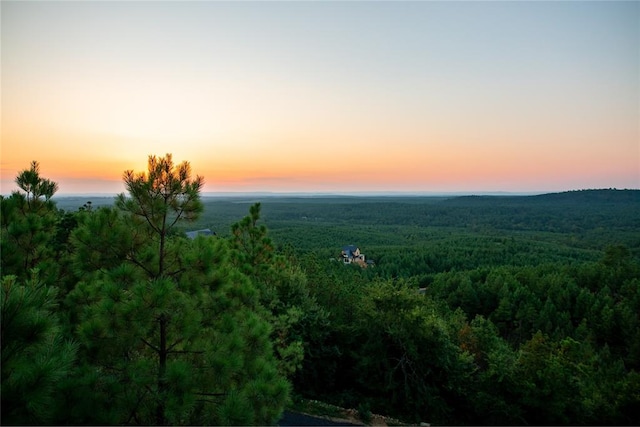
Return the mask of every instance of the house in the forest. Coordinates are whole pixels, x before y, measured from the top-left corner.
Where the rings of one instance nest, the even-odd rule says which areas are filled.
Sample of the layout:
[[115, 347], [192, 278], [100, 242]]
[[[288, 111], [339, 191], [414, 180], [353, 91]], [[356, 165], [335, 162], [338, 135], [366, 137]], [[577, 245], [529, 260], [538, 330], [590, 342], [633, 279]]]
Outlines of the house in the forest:
[[188, 239], [194, 239], [199, 235], [208, 236], [212, 236], [216, 235], [216, 233], [207, 228], [208, 229], [204, 229], [192, 231], [188, 231], [185, 233]]
[[359, 248], [354, 245], [343, 246], [342, 250], [341, 255], [343, 263], [346, 264], [356, 263], [362, 267], [366, 267], [369, 265], [365, 259], [365, 254], [361, 253]]

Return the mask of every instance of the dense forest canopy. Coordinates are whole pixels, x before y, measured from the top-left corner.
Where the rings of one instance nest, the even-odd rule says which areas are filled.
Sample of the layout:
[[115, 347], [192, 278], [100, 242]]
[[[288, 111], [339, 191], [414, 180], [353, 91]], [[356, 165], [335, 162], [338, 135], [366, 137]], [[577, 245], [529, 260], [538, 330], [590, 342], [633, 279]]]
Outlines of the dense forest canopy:
[[[2, 324], [2, 424], [181, 424], [266, 425], [276, 423], [285, 407], [300, 396], [358, 409], [364, 420], [370, 412], [383, 413], [409, 422], [456, 425], [473, 424], [588, 424], [633, 425], [640, 419], [640, 190], [588, 190], [530, 196], [404, 197], [201, 197], [202, 178], [192, 176], [188, 163], [175, 164], [170, 156], [149, 158], [148, 171], [123, 175], [127, 191], [115, 199], [55, 197], [58, 185], [40, 175], [37, 161], [15, 178], [20, 190], [1, 198]], [[344, 245], [356, 245], [372, 264], [345, 264], [340, 257]], [[208, 228], [216, 235], [188, 238], [184, 232]]]

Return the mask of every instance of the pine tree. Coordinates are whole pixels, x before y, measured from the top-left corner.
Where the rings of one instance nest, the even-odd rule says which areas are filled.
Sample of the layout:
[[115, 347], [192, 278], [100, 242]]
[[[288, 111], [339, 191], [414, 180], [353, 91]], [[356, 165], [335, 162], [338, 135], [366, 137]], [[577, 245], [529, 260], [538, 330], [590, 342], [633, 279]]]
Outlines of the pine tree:
[[15, 276], [5, 276], [2, 280], [0, 338], [1, 344], [2, 400], [1, 424], [6, 425], [24, 424], [29, 425], [50, 423], [59, 407], [59, 384], [71, 371], [76, 354], [76, 345], [69, 341], [64, 340], [59, 328], [57, 315], [56, 288], [42, 284], [35, 269], [30, 279], [21, 285]]
[[276, 252], [274, 243], [269, 236], [267, 227], [263, 224], [259, 224], [261, 209], [261, 203], [256, 203], [250, 207], [249, 215], [231, 226], [232, 230], [233, 263], [258, 287], [261, 304], [267, 308], [266, 317], [273, 326], [272, 337], [281, 372], [289, 377], [297, 373], [302, 366], [305, 355], [313, 351], [309, 346], [309, 338], [315, 329], [325, 327], [328, 321], [328, 315], [309, 294], [306, 276], [300, 267], [292, 260]]
[[41, 273], [41, 279], [48, 283], [54, 283], [57, 266], [53, 259], [53, 251], [51, 245], [55, 232], [55, 227], [57, 220], [57, 212], [51, 197], [57, 192], [58, 184], [40, 176], [40, 167], [38, 162], [33, 161], [29, 169], [25, 169], [17, 175], [15, 181], [21, 191], [15, 191], [8, 197], [0, 196], [0, 229], [1, 235], [0, 246], [0, 257], [2, 264], [2, 275], [12, 274], [23, 280], [28, 280], [30, 269], [38, 267]]
[[[152, 240], [157, 240], [157, 267], [144, 267], [150, 279], [157, 281], [155, 287], [162, 289], [171, 283], [167, 281], [170, 274], [166, 270], [166, 244], [169, 231], [182, 219], [195, 219], [203, 209], [199, 194], [203, 184], [203, 177], [197, 176], [192, 182], [189, 162], [174, 166], [171, 154], [161, 158], [154, 156], [149, 157], [147, 173], [135, 174], [131, 169], [125, 172], [124, 181], [129, 194], [128, 198], [120, 193], [115, 204], [121, 209], [130, 213], [140, 222], [139, 226], [147, 228]], [[156, 319], [159, 334], [157, 345], [146, 343], [157, 352], [159, 362], [158, 379], [158, 392], [160, 396], [156, 411], [156, 421], [159, 426], [165, 424], [165, 395], [167, 391], [166, 377], [167, 359], [170, 350], [167, 341], [168, 325], [170, 318], [169, 313], [159, 312]]]
[[90, 395], [94, 397], [81, 406], [95, 408], [92, 413], [82, 412], [71, 422], [102, 424], [267, 424], [276, 420], [288, 398], [289, 385], [278, 372], [269, 338], [270, 326], [258, 314], [261, 310], [255, 287], [230, 264], [228, 242], [221, 239], [200, 237], [192, 241], [171, 233], [178, 221], [195, 219], [202, 208], [199, 194], [203, 181], [201, 177], [191, 180], [188, 162], [174, 167], [171, 155], [162, 158], [150, 157], [148, 172], [139, 174], [128, 171], [123, 175], [130, 196], [119, 195], [116, 202], [117, 209], [101, 208], [80, 216], [80, 226], [71, 234], [75, 248], [76, 272], [82, 279], [67, 299], [68, 307], [80, 304], [87, 308], [77, 314], [79, 338], [83, 357], [87, 364], [75, 390], [69, 390], [70, 402]]

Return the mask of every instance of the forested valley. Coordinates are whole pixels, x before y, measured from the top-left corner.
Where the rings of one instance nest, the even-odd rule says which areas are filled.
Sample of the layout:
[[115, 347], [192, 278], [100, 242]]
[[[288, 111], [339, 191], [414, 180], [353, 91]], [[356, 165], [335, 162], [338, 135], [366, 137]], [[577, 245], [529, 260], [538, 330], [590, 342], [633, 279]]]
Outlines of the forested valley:
[[[147, 172], [124, 172], [126, 192], [114, 198], [64, 198], [55, 196], [59, 185], [41, 176], [36, 161], [15, 178], [20, 190], [1, 198], [1, 315], [2, 425], [114, 425], [276, 425], [283, 410], [302, 398], [357, 409], [365, 422], [371, 413], [385, 414], [406, 422], [454, 425], [636, 425], [640, 417], [640, 190], [586, 190], [530, 196], [356, 196], [201, 196], [203, 179], [192, 174], [188, 163], [175, 164], [169, 155], [150, 158]], [[342, 249], [355, 245], [370, 263], [344, 263]], [[190, 238], [185, 232], [203, 229], [213, 233]]]

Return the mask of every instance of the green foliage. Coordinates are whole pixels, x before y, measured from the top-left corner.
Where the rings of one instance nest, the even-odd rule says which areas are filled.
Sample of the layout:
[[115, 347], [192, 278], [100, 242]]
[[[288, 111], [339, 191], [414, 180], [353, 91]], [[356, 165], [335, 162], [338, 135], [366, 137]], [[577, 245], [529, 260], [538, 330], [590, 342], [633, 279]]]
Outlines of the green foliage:
[[[178, 165], [174, 165], [171, 153], [164, 157], [149, 156], [147, 172], [135, 173], [131, 170], [126, 171], [123, 178], [129, 194], [129, 199], [121, 193], [116, 200], [118, 207], [128, 211], [143, 219], [152, 229], [159, 233], [166, 227], [169, 228], [183, 218], [187, 220], [194, 220], [203, 211], [199, 193], [204, 182], [203, 178], [199, 176], [192, 180], [190, 164], [186, 161]], [[171, 224], [166, 225], [168, 216]]]
[[273, 267], [271, 262], [274, 258], [274, 248], [271, 240], [267, 235], [267, 229], [265, 225], [257, 223], [260, 218], [260, 214], [261, 206], [259, 202], [250, 207], [249, 215], [244, 217], [240, 222], [235, 223], [231, 226], [232, 236], [232, 240], [236, 253], [235, 262], [247, 275], [257, 278], [260, 277], [265, 270]]
[[161, 277], [165, 276], [166, 239], [173, 227], [181, 220], [194, 221], [202, 211], [203, 207], [200, 198], [200, 191], [204, 183], [203, 177], [198, 176], [192, 180], [189, 162], [184, 162], [175, 166], [170, 153], [164, 157], [149, 156], [147, 172], [135, 173], [130, 170], [126, 171], [123, 178], [130, 197], [120, 194], [116, 199], [116, 206], [120, 209], [131, 214], [131, 219], [137, 228], [145, 230], [149, 233], [149, 238], [157, 242], [157, 268], [145, 267], [152, 277]]
[[40, 199], [42, 191], [55, 191], [55, 185], [49, 181], [40, 178], [34, 170], [23, 171], [21, 175], [29, 175], [28, 183], [23, 183], [26, 193], [13, 192], [9, 197], [0, 196], [0, 257], [3, 269], [2, 275], [12, 274], [23, 280], [28, 279], [28, 272], [34, 268], [38, 268], [43, 274], [42, 279], [47, 283], [53, 283], [57, 267], [56, 263], [52, 260], [54, 253], [53, 246], [57, 216], [54, 203], [46, 196], [45, 200]]
[[273, 327], [271, 336], [279, 362], [279, 369], [282, 374], [291, 377], [302, 367], [304, 356], [312, 351], [312, 343], [303, 341], [309, 338], [309, 332], [326, 325], [327, 315], [309, 295], [306, 277], [299, 267], [295, 266], [295, 261], [275, 252], [273, 243], [269, 236], [265, 225], [259, 224], [261, 205], [257, 203], [250, 207], [249, 215], [231, 226], [232, 233], [231, 242], [233, 249], [231, 261], [258, 287], [261, 305], [266, 308], [264, 316]]
[[46, 202], [58, 191], [58, 184], [50, 180], [40, 177], [40, 167], [38, 161], [32, 161], [30, 168], [19, 173], [15, 180], [16, 183], [20, 189], [24, 191], [27, 203], [30, 207], [35, 204], [39, 203], [42, 197]]
[[64, 339], [60, 331], [56, 312], [57, 306], [56, 289], [41, 283], [35, 269], [30, 279], [21, 286], [15, 276], [4, 276], [2, 279], [0, 339], [2, 344], [1, 354], [2, 386], [2, 425], [26, 424], [27, 425], [51, 423], [61, 402], [59, 397], [60, 383], [71, 371], [76, 354], [76, 344]]
[[367, 425], [371, 423], [372, 418], [372, 414], [368, 404], [363, 402], [359, 405], [357, 409], [360, 420]]
[[401, 415], [414, 421], [427, 419], [440, 423], [449, 423], [453, 420], [450, 413], [452, 409], [446, 404], [447, 400], [459, 394], [463, 378], [469, 375], [471, 366], [468, 359], [460, 350], [452, 336], [455, 332], [454, 326], [457, 322], [450, 313], [442, 312], [438, 306], [401, 283], [381, 282], [366, 289], [359, 304], [358, 318], [361, 323], [356, 341], [361, 343], [361, 348], [354, 350], [355, 379], [367, 396], [375, 396], [374, 406], [394, 415]]

